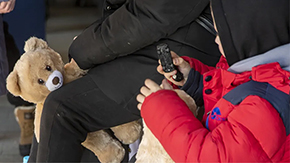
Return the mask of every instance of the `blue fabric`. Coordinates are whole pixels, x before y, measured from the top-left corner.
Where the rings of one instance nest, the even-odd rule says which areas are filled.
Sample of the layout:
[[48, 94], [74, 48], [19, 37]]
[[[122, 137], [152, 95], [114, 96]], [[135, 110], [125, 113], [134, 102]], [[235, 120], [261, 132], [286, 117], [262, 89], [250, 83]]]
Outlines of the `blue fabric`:
[[181, 88], [183, 90], [192, 97], [195, 101], [197, 105], [198, 106], [202, 106], [204, 102], [203, 101], [203, 75], [202, 75], [197, 71], [196, 71], [193, 69], [191, 69], [189, 73], [188, 78], [186, 82]]
[[268, 101], [278, 112], [283, 121], [284, 125], [285, 126], [287, 135], [289, 135], [290, 131], [290, 95], [283, 92], [277, 89], [268, 83], [265, 83], [253, 81], [248, 82], [238, 86], [232, 90], [224, 96], [222, 97], [234, 105], [237, 105], [243, 101], [247, 96], [251, 95], [255, 95], [260, 97]]
[[283, 69], [289, 71], [290, 71], [290, 43], [278, 47], [266, 52], [266, 53], [258, 55], [245, 59], [234, 64], [227, 70], [234, 73], [239, 73], [247, 71], [251, 71], [252, 67], [254, 67], [260, 65], [269, 63], [278, 62]]
[[27, 163], [29, 159], [29, 156], [25, 156], [24, 158], [23, 156], [23, 163]]
[[45, 17], [46, 11], [45, 0], [16, 0], [15, 8], [14, 8], [13, 12], [3, 15], [3, 19], [8, 25], [8, 30], [11, 35], [12, 35], [20, 53], [21, 54], [25, 53], [24, 52], [23, 48], [26, 40], [33, 36], [44, 39], [45, 41], [45, 36], [46, 34], [45, 29], [46, 21]]

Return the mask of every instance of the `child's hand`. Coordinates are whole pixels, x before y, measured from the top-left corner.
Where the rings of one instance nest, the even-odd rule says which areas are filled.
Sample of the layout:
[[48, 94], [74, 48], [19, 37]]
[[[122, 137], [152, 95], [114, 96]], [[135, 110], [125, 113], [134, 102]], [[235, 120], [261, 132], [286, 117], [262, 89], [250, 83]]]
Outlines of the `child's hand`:
[[173, 80], [172, 76], [176, 74], [178, 72], [175, 70], [171, 72], [167, 73], [164, 72], [160, 63], [160, 59], [159, 62], [159, 66], [157, 67], [157, 71], [161, 74], [162, 74], [170, 81], [176, 85], [181, 86], [182, 86], [186, 83], [188, 76], [189, 72], [191, 68], [188, 62], [187, 62], [176, 54], [175, 52], [171, 51], [171, 52], [173, 63], [179, 70], [183, 75], [184, 77], [184, 79], [179, 82], [177, 82], [174, 80]]
[[143, 103], [146, 97], [150, 95], [150, 94], [162, 89], [173, 89], [169, 83], [168, 83], [166, 79], [165, 78], [162, 82], [162, 87], [164, 88], [161, 88], [158, 84], [153, 81], [149, 79], [146, 79], [145, 82], [145, 86], [142, 86], [140, 90], [140, 94], [138, 94], [136, 98], [139, 103], [137, 106], [140, 111], [141, 109], [142, 103]]

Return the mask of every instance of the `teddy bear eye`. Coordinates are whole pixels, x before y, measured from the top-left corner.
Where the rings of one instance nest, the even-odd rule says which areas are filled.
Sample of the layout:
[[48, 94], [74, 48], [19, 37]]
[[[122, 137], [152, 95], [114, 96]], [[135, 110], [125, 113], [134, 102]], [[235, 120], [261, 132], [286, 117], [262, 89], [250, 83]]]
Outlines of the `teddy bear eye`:
[[47, 65], [46, 68], [46, 70], [51, 71], [51, 69], [52, 71], [51, 66]]
[[38, 79], [38, 83], [42, 85], [44, 84], [44, 81], [42, 79]]

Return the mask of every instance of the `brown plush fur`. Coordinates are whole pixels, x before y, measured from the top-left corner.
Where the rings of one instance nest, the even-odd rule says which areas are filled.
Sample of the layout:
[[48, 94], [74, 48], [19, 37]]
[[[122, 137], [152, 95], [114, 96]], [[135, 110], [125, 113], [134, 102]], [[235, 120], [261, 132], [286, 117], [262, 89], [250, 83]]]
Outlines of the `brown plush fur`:
[[[13, 95], [22, 97], [25, 100], [36, 104], [35, 117], [35, 134], [37, 141], [39, 140], [40, 122], [44, 101], [50, 92], [44, 84], [39, 84], [37, 79], [47, 80], [52, 71], [47, 71], [45, 66], [49, 65], [51, 69], [60, 71], [64, 78], [63, 83], [64, 84], [68, 83], [81, 77], [86, 74], [86, 71], [80, 69], [77, 64], [73, 60], [65, 65], [64, 64], [60, 55], [48, 46], [48, 44], [44, 41], [35, 37], [33, 37], [26, 41], [24, 48], [25, 52], [17, 62], [15, 65], [14, 69], [7, 78], [7, 88]], [[118, 140], [112, 138], [107, 132], [102, 130], [90, 133], [89, 133], [86, 140], [81, 144], [84, 146], [94, 152], [101, 162], [121, 162], [124, 156], [125, 151], [121, 144]], [[125, 144], [129, 144], [135, 141], [140, 137], [141, 132], [141, 125], [138, 121], [134, 121], [111, 128], [117, 138]]]
[[[136, 157], [136, 162], [134, 163], [174, 163], [174, 162], [164, 149], [163, 147], [158, 140], [153, 134], [143, 121], [143, 134]], [[197, 116], [197, 113], [195, 101], [186, 93], [182, 90], [175, 90], [179, 96], [187, 105], [192, 112], [193, 112], [194, 116]]]

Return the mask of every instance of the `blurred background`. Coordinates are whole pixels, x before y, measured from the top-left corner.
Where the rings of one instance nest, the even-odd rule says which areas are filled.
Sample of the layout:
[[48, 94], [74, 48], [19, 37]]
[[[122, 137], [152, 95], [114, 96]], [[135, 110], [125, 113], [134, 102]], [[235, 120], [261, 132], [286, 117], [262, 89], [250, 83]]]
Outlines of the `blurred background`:
[[[48, 42], [49, 46], [62, 55], [64, 62], [68, 62], [68, 49], [74, 37], [81, 33], [83, 29], [95, 21], [101, 16], [102, 0], [16, 0], [16, 6], [12, 12], [3, 16], [6, 27], [6, 32], [8, 41], [6, 41], [8, 49], [7, 50], [10, 62], [14, 62], [19, 58], [19, 54], [23, 54], [24, 41], [33, 36], [39, 37], [44, 39]], [[19, 146], [20, 129], [14, 115], [15, 106], [9, 103], [6, 96], [0, 96], [0, 163], [17, 162], [22, 162], [22, 158], [19, 153], [18, 144]], [[12, 63], [10, 69], [14, 68]]]

